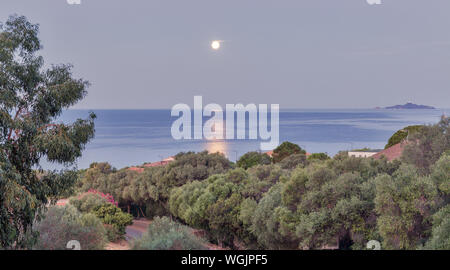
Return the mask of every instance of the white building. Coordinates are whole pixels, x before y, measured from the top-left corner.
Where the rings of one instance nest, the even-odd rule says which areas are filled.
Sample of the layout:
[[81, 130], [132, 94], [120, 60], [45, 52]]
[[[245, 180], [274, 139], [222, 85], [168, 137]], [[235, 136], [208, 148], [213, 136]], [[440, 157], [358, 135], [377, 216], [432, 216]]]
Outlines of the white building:
[[348, 154], [349, 156], [360, 157], [367, 158], [372, 156], [376, 154], [382, 150], [369, 150], [367, 151], [349, 151]]

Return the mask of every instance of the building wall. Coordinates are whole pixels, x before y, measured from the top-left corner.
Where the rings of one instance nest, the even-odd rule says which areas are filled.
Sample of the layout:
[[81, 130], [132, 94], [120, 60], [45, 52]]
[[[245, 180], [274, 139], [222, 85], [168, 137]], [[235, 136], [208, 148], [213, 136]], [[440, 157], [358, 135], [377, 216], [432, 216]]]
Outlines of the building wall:
[[348, 152], [348, 155], [351, 156], [357, 157], [361, 157], [365, 158], [370, 157], [378, 153], [379, 152]]

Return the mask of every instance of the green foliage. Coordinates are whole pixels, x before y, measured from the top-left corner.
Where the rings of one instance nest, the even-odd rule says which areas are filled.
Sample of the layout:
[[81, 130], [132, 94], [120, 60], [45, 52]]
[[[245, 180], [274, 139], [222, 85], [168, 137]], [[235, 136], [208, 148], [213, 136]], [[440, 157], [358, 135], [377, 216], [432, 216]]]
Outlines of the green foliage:
[[69, 198], [69, 203], [75, 207], [79, 211], [83, 213], [87, 213], [92, 214], [96, 217], [100, 219], [105, 225], [105, 227], [109, 241], [115, 241], [121, 238], [125, 233], [126, 226], [131, 225], [133, 218], [130, 214], [125, 213], [119, 208], [107, 201], [108, 200], [97, 193], [87, 192], [75, 197]]
[[240, 158], [237, 162], [237, 166], [244, 169], [248, 169], [249, 168], [258, 165], [266, 165], [271, 163], [271, 158], [265, 153], [253, 152], [249, 152], [240, 157]]
[[124, 234], [119, 231], [118, 227], [110, 224], [103, 224], [104, 227], [106, 231], [106, 234], [108, 241], [113, 242], [115, 242], [123, 238]]
[[414, 125], [412, 126], [408, 126], [396, 132], [389, 138], [388, 142], [385, 147], [385, 149], [386, 149], [395, 145], [407, 139], [408, 135], [411, 135], [417, 132], [421, 131], [421, 129], [425, 126], [421, 125]]
[[106, 163], [91, 163], [89, 169], [84, 171], [78, 184], [81, 192], [86, 192], [91, 189], [98, 190], [102, 192], [111, 194], [110, 189], [109, 183], [103, 178], [110, 174], [116, 172], [116, 171], [110, 164]]
[[41, 220], [34, 225], [33, 230], [38, 233], [39, 236], [36, 243], [33, 248], [35, 249], [54, 250], [66, 250], [67, 241], [76, 240], [80, 242], [81, 248], [82, 250], [103, 249], [106, 239], [106, 232], [100, 220], [94, 214], [83, 214], [78, 211], [72, 206], [68, 206], [60, 207], [56, 206], [50, 207], [46, 214], [44, 219]]
[[254, 199], [248, 198], [242, 202], [241, 207], [239, 218], [242, 222], [243, 226], [245, 226], [248, 230], [254, 221], [252, 221], [254, 213], [258, 205], [258, 204]]
[[126, 226], [133, 224], [133, 218], [129, 213], [124, 213], [121, 209], [110, 203], [105, 203], [104, 205], [98, 206], [94, 209], [93, 209], [92, 213], [100, 219], [104, 224], [108, 224], [112, 226], [112, 232], [118, 232], [118, 235], [114, 235], [109, 229], [109, 235], [111, 242], [119, 238], [125, 234]]
[[38, 38], [39, 26], [31, 23], [25, 17], [11, 16], [0, 28], [0, 197], [0, 246], [7, 248], [20, 248], [25, 245], [26, 235], [35, 219], [42, 215], [49, 200], [54, 201], [73, 185], [76, 180], [76, 173], [66, 169], [59, 172], [55, 171], [38, 176], [35, 169], [43, 157], [51, 162], [64, 165], [68, 168], [80, 156], [86, 144], [94, 135], [94, 122], [95, 116], [92, 112], [88, 119], [78, 119], [73, 124], [55, 123], [62, 111], [77, 103], [86, 95], [87, 81], [72, 78], [71, 65], [57, 65], [45, 70], [44, 59], [37, 54], [42, 46]]
[[425, 249], [438, 250], [450, 250], [450, 205], [447, 205], [439, 210], [438, 212], [433, 215], [433, 221], [432, 234], [425, 246]]
[[398, 171], [391, 176], [387, 175], [380, 175], [375, 179], [376, 185], [375, 210], [379, 216], [377, 222], [379, 232], [383, 239], [383, 247], [387, 249], [415, 249], [419, 244], [423, 244], [429, 236], [431, 225], [431, 215], [437, 199], [437, 190], [435, 185], [429, 177], [418, 176], [417, 171], [413, 166], [407, 165], [402, 165]]
[[282, 168], [278, 165], [261, 165], [250, 168], [246, 171], [248, 176], [242, 184], [244, 185], [240, 190], [241, 194], [246, 198], [250, 198], [258, 202], [270, 188], [276, 183], [285, 181], [288, 176], [289, 171], [280, 169]]
[[115, 199], [118, 200], [119, 206], [130, 208], [133, 206], [137, 208], [136, 214], [142, 214], [147, 206], [153, 207], [144, 211], [151, 215], [160, 214], [169, 215], [168, 204], [169, 195], [172, 189], [196, 180], [202, 181], [208, 178], [210, 175], [223, 173], [232, 168], [232, 163], [219, 153], [209, 154], [205, 151], [200, 153], [181, 153], [175, 156], [175, 161], [163, 166], [146, 168], [144, 172], [140, 173], [126, 169], [127, 168], [116, 171], [108, 164], [103, 163], [93, 164], [86, 172], [84, 178], [80, 181], [83, 183], [81, 190], [86, 191], [90, 189], [94, 189], [106, 193], [112, 194]]
[[279, 163], [280, 167], [284, 169], [293, 169], [299, 166], [304, 167], [307, 163], [307, 159], [305, 154], [294, 154], [285, 158], [280, 162]]
[[98, 207], [103, 205], [107, 203], [106, 199], [99, 195], [100, 194], [92, 193], [84, 193], [80, 195], [69, 199], [69, 203], [74, 206], [77, 210], [84, 213], [88, 213], [91, 212]]
[[293, 249], [297, 246], [295, 240], [283, 233], [280, 222], [280, 213], [282, 184], [277, 184], [268, 191], [257, 205], [253, 213], [252, 224], [250, 229], [257, 238], [259, 244], [268, 249]]
[[189, 228], [171, 220], [167, 217], [156, 217], [149, 226], [147, 231], [141, 239], [135, 241], [132, 248], [135, 250], [207, 250], [206, 242], [202, 239], [194, 235], [193, 231]]
[[[210, 241], [236, 249], [246, 248], [255, 249], [365, 249], [368, 240], [379, 240], [385, 249], [413, 249], [422, 247], [430, 249], [445, 247], [448, 239], [447, 212], [442, 212], [449, 202], [450, 156], [446, 152], [450, 148], [446, 145], [447, 133], [445, 121], [437, 125], [424, 128], [413, 136], [426, 132], [437, 141], [428, 140], [429, 150], [422, 144], [417, 145], [427, 166], [427, 170], [416, 164], [426, 164], [394, 160], [350, 157], [344, 152], [330, 158], [325, 154], [319, 154], [307, 159], [304, 153], [286, 154], [284, 158], [275, 164], [252, 163], [260, 154], [250, 153], [244, 157], [236, 170], [222, 155], [202, 153], [182, 153], [168, 166], [148, 168], [141, 174], [125, 169], [116, 171], [106, 164], [95, 164], [83, 174], [83, 188], [95, 188], [118, 196], [120, 204], [144, 207], [148, 216], [171, 215], [191, 227], [203, 230]], [[149, 236], [137, 249], [180, 248], [170, 240], [177, 237], [172, 236], [156, 237], [154, 243]], [[284, 148], [290, 148], [284, 145], [279, 153], [287, 153]]]
[[341, 174], [349, 172], [358, 172], [365, 181], [380, 174], [385, 173], [391, 175], [399, 168], [401, 162], [396, 160], [389, 162], [384, 158], [382, 159], [360, 158], [354, 157], [350, 157], [346, 154], [338, 154], [332, 160], [327, 161], [326, 165], [334, 170], [336, 174]]
[[[370, 220], [374, 216], [370, 214], [373, 207], [370, 202], [372, 191], [358, 170], [351, 172], [344, 172], [338, 175], [325, 164], [315, 163], [304, 169], [298, 168], [293, 172], [290, 180], [286, 182], [282, 191], [282, 201], [285, 213], [282, 222], [287, 229], [285, 234], [290, 235], [295, 234], [299, 248], [306, 249], [312, 249], [330, 247], [348, 248], [351, 243], [361, 246], [363, 241], [372, 234], [374, 225]], [[339, 243], [349, 237], [350, 243]]]
[[205, 230], [213, 241], [237, 248], [243, 244], [248, 247], [257, 247], [255, 237], [251, 232], [250, 228], [251, 224], [250, 219], [252, 214], [249, 212], [242, 214], [242, 204], [245, 203], [247, 209], [250, 211], [250, 206], [256, 204], [269, 189], [273, 185], [278, 182], [283, 178], [283, 171], [276, 165], [258, 165], [251, 168], [246, 171], [240, 168], [228, 171], [226, 174], [214, 175], [203, 181], [196, 181], [186, 184], [181, 187], [173, 189], [169, 201], [170, 210], [171, 214], [179, 218], [192, 227]]
[[327, 160], [331, 158], [325, 153], [313, 153], [307, 157], [308, 162], [309, 161], [318, 160]]
[[150, 219], [157, 216], [162, 216], [167, 213], [167, 212], [163, 205], [162, 205], [157, 201], [149, 200], [145, 205], [145, 216]]
[[420, 131], [413, 134], [409, 137], [408, 143], [405, 147], [402, 156], [402, 160], [407, 163], [412, 164], [417, 167], [420, 174], [429, 174], [431, 167], [442, 155], [444, 153], [450, 149], [450, 118], [442, 116], [441, 120], [437, 125], [424, 126]]
[[450, 199], [450, 154], [445, 154], [433, 165], [431, 173], [431, 178], [437, 187], [440, 194], [445, 203], [449, 203]]
[[[239, 207], [242, 200], [242, 196], [239, 192], [239, 185], [244, 179], [236, 177], [232, 171], [224, 175], [215, 175], [202, 182], [197, 181], [187, 184], [180, 188], [174, 189], [172, 192], [169, 203], [171, 213], [180, 218], [188, 224], [197, 228], [204, 229], [213, 235], [215, 239], [218, 243], [223, 243], [232, 244], [234, 237], [241, 233], [241, 225], [238, 218], [239, 214]], [[240, 177], [245, 177], [245, 175], [240, 175]]]
[[291, 155], [296, 154], [306, 154], [306, 151], [301, 149], [297, 144], [294, 144], [290, 142], [284, 142], [278, 146], [273, 152], [273, 159], [274, 163], [277, 163], [281, 161], [285, 158]]

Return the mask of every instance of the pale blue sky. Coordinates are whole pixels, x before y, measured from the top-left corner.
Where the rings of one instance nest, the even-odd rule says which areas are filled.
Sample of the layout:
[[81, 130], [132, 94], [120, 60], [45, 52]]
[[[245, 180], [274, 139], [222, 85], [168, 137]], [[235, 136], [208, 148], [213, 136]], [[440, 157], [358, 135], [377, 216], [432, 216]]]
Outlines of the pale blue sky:
[[[169, 108], [178, 102], [192, 104], [194, 95], [203, 95], [205, 103], [278, 103], [282, 108], [367, 108], [412, 102], [446, 108], [450, 106], [450, 0], [383, 0], [383, 4], [371, 6], [364, 0], [129, 0], [82, 0], [82, 5], [68, 5], [65, 0], [0, 0], [0, 21], [5, 21], [10, 14], [26, 15], [31, 21], [41, 25], [41, 37], [44, 47], [42, 53], [48, 63], [74, 63], [75, 74], [89, 80], [92, 84], [87, 98], [75, 107], [89, 109], [112, 108]], [[219, 51], [212, 51], [209, 43], [215, 39], [224, 41]]]

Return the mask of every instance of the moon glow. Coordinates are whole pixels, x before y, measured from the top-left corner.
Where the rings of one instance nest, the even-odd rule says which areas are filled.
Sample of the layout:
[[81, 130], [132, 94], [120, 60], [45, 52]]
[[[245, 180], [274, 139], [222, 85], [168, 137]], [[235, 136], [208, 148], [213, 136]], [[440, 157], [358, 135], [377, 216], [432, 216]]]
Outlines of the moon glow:
[[220, 49], [221, 43], [220, 45], [220, 41], [216, 40], [215, 40], [211, 42], [211, 47], [213, 50], [217, 50]]

